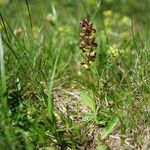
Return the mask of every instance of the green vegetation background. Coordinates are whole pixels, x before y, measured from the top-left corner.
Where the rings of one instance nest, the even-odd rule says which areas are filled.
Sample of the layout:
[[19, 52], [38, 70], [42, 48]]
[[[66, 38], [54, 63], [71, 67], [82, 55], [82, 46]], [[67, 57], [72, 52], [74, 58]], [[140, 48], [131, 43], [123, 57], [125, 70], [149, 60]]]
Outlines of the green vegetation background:
[[[81, 149], [85, 148], [90, 149], [95, 149], [103, 145], [112, 149], [114, 147], [104, 142], [108, 137], [109, 134], [113, 134], [113, 130], [117, 129], [121, 139], [120, 147], [125, 147], [125, 138], [132, 132], [136, 130], [137, 134], [132, 138], [132, 145], [141, 148], [143, 147], [145, 128], [149, 128], [150, 120], [150, 50], [150, 0], [42, 0], [0, 0], [0, 30], [2, 39], [0, 41], [0, 66], [1, 70], [0, 89], [0, 149], [46, 149]], [[80, 28], [80, 19], [88, 17], [92, 22], [97, 31], [96, 36], [96, 41], [98, 44], [96, 62], [93, 63], [92, 70], [94, 81], [90, 82], [85, 71], [80, 64], [83, 58], [79, 49], [80, 37], [79, 38]], [[71, 95], [75, 95], [76, 90], [80, 93], [79, 98], [81, 102], [77, 102], [74, 112], [69, 110], [72, 99], [63, 92], [64, 89], [71, 91]], [[87, 132], [93, 129], [103, 128], [105, 131], [98, 135], [95, 146], [89, 143], [94, 141]], [[59, 103], [65, 104], [65, 113], [59, 110], [60, 105], [56, 103], [58, 94], [60, 96]], [[81, 114], [79, 105], [84, 105], [89, 108], [88, 112]], [[81, 121], [75, 118], [81, 116]], [[71, 100], [66, 104], [69, 98]]]

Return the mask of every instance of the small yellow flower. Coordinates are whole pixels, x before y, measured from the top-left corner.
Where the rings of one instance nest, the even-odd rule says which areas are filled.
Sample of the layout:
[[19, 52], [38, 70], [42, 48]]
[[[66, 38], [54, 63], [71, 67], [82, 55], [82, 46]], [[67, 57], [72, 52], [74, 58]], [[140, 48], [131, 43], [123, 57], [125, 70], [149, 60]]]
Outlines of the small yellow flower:
[[125, 16], [122, 18], [122, 23], [127, 26], [131, 26], [131, 19], [129, 17]]
[[116, 44], [115, 44], [111, 46], [109, 46], [109, 48], [108, 52], [111, 54], [115, 57], [117, 57], [119, 54], [119, 49], [118, 49]]
[[58, 26], [58, 31], [61, 32], [65, 32], [65, 27], [61, 26], [59, 28]]
[[55, 24], [57, 19], [52, 13], [48, 13], [46, 17], [46, 20], [54, 24]]
[[113, 12], [110, 10], [106, 10], [108, 11], [104, 11], [103, 14], [105, 17], [109, 17], [112, 16]]
[[106, 18], [105, 17], [104, 22], [105, 27], [111, 27], [112, 25], [112, 19], [110, 18]]

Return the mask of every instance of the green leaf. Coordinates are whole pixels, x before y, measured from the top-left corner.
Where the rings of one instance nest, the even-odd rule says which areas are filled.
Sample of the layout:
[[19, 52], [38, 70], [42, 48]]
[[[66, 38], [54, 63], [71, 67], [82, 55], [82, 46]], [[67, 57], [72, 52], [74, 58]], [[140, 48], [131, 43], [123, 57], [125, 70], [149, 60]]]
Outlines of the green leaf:
[[82, 103], [91, 109], [91, 111], [95, 112], [96, 110], [96, 105], [94, 99], [91, 98], [91, 96], [84, 92], [81, 92], [80, 95], [80, 99], [81, 103]]
[[108, 124], [104, 130], [104, 132], [102, 134], [101, 139], [104, 140], [114, 129], [117, 124], [118, 124], [119, 120], [117, 116], [115, 116], [117, 115], [113, 116], [112, 120], [109, 122], [108, 123]]
[[107, 146], [103, 145], [96, 147], [96, 150], [108, 150]]
[[47, 146], [49, 147], [45, 147], [45, 150], [56, 150], [55, 147], [51, 146]]

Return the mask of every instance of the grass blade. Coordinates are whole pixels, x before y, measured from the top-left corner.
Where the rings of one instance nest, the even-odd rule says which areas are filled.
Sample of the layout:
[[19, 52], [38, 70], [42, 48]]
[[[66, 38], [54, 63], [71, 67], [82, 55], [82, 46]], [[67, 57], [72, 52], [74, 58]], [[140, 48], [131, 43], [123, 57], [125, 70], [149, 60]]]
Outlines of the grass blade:
[[101, 138], [103, 141], [106, 137], [107, 138], [108, 135], [113, 131], [115, 127], [118, 123], [119, 120], [117, 116], [114, 116], [110, 122], [108, 124], [104, 130], [104, 132], [102, 134]]
[[30, 23], [31, 29], [32, 31], [33, 26], [32, 21], [31, 14], [29, 6], [28, 0], [25, 0], [28, 12]]
[[3, 92], [1, 92], [2, 96], [1, 94], [2, 100], [2, 105], [5, 110], [6, 110], [7, 106], [6, 90], [6, 84], [5, 71], [4, 58], [4, 54], [2, 42], [1, 33], [0, 34], [0, 63], [1, 77], [1, 81], [2, 87], [1, 91]]

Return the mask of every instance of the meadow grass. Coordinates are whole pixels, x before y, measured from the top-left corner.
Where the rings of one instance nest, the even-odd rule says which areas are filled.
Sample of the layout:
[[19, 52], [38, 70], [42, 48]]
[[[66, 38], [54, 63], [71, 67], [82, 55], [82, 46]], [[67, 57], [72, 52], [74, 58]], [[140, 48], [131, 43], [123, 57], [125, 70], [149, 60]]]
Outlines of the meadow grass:
[[[150, 0], [131, 0], [121, 1], [103, 0], [105, 1], [95, 0], [73, 0], [59, 1], [55, 0], [45, 1], [40, 0], [32, 1], [26, 0], [22, 1], [18, 0], [7, 2], [3, 0], [0, 3], [0, 29], [1, 33], [0, 40], [0, 109], [0, 149], [8, 149], [12, 150], [25, 149], [43, 149], [47, 150], [58, 149], [115, 149], [141, 149], [145, 150], [149, 148], [150, 124], [150, 58], [150, 16], [149, 12]], [[80, 41], [80, 19], [87, 18], [91, 20], [96, 31], [95, 40], [98, 45], [96, 49], [96, 59], [93, 63], [90, 70], [90, 75], [93, 79], [89, 79], [87, 71], [82, 67], [81, 63], [83, 59], [81, 50], [79, 49]]]

